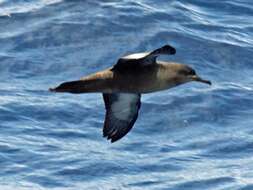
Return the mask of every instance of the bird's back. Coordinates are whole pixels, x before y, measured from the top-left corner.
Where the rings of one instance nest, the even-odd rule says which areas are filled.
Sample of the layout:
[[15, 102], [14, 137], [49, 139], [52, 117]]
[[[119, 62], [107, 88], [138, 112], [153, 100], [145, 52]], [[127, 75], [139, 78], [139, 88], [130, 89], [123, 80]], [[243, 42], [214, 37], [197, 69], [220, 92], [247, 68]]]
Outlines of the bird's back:
[[120, 70], [120, 71], [112, 69], [107, 69], [88, 76], [81, 80], [86, 83], [87, 91], [90, 92], [102, 92], [106, 93], [117, 92], [140, 93], [147, 93], [165, 89], [169, 88], [168, 80], [169, 69], [166, 64], [162, 63], [157, 64], [153, 64], [140, 67], [127, 67], [124, 71]]

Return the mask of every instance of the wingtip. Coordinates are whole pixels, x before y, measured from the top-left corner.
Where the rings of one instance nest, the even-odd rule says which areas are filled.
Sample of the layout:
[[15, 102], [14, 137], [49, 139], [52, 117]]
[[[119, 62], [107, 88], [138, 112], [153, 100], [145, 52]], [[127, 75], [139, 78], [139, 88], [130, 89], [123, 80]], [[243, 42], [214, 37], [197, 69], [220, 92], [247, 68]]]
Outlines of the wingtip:
[[123, 136], [108, 136], [107, 139], [108, 140], [112, 143], [113, 143], [121, 139]]
[[113, 143], [117, 141], [119, 139], [115, 139], [111, 138], [110, 140], [112, 140], [109, 142]]
[[172, 55], [176, 54], [176, 49], [170, 45], [166, 44], [168, 45], [163, 46], [162, 49], [163, 49], [167, 52], [168, 52]]
[[104, 139], [105, 138], [112, 143], [117, 142], [115, 141], [120, 140], [118, 138], [114, 138], [114, 137], [109, 135], [103, 134]]
[[170, 45], [166, 44], [168, 45], [161, 46], [163, 47], [157, 49], [150, 53], [153, 54], [165, 54], [172, 55], [176, 54], [176, 49]]

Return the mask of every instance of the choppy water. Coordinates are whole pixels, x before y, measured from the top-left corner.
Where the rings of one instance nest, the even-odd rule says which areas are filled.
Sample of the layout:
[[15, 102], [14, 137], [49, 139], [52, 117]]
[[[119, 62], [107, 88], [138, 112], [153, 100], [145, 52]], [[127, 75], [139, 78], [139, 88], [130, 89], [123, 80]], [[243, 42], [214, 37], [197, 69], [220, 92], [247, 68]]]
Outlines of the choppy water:
[[[253, 2], [249, 0], [214, 0], [210, 1], [196, 0], [171, 0], [106, 1], [90, 0], [86, 1], [58, 0], [0, 0], [0, 169], [0, 189], [37, 189], [147, 189], [186, 190], [190, 189], [225, 190], [253, 190], [253, 184], [253, 59]], [[95, 71], [104, 69], [114, 64], [117, 58], [128, 53], [154, 49], [168, 43], [177, 48], [177, 56], [163, 56], [164, 60], [173, 60], [191, 65], [200, 75], [213, 81], [212, 87], [193, 83], [169, 90], [142, 96], [142, 106], [139, 117], [132, 131], [121, 140], [113, 144], [102, 138], [102, 128], [104, 116], [104, 105], [100, 94], [75, 95], [67, 94], [50, 94], [47, 89], [63, 81], [76, 79]]]

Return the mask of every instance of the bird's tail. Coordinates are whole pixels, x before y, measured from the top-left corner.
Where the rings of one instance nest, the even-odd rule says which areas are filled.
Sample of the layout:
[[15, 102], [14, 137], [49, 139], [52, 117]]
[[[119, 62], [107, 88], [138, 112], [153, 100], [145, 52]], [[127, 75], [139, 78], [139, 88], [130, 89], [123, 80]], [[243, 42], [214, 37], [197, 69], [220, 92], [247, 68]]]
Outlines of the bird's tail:
[[78, 80], [76, 81], [65, 82], [54, 88], [49, 88], [49, 91], [54, 92], [61, 92], [78, 93], [85, 93], [87, 91], [86, 84], [85, 86], [86, 81]]

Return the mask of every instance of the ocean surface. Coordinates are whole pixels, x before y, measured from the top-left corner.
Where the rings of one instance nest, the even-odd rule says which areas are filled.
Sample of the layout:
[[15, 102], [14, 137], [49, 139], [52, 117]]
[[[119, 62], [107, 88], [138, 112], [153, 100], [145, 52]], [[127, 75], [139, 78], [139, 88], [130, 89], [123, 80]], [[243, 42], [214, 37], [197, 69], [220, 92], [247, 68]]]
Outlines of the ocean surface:
[[[124, 0], [0, 0], [0, 190], [44, 190], [48, 189], [61, 190], [107, 190], [112, 189], [153, 190], [253, 190], [253, 0], [241, 0]], [[213, 86], [196, 83], [190, 83], [169, 90], [143, 95], [139, 117], [133, 129], [122, 139], [114, 144], [101, 137], [105, 111], [101, 94], [57, 94], [48, 92], [48, 88], [56, 86], [62, 82], [77, 79], [93, 72], [107, 68], [116, 63], [118, 58], [129, 53], [153, 50], [169, 43], [177, 49], [177, 55], [163, 56], [159, 60], [171, 60], [187, 64], [194, 68], [201, 77], [212, 80]]]

